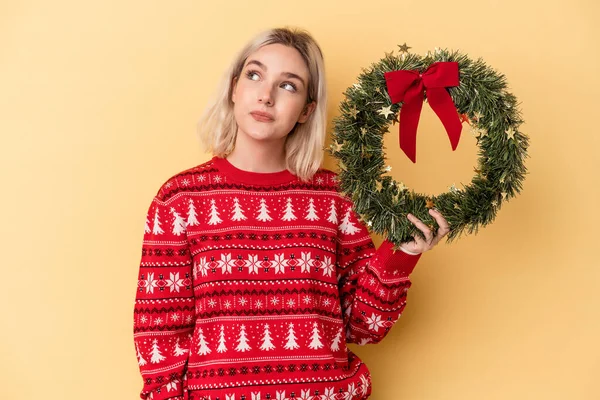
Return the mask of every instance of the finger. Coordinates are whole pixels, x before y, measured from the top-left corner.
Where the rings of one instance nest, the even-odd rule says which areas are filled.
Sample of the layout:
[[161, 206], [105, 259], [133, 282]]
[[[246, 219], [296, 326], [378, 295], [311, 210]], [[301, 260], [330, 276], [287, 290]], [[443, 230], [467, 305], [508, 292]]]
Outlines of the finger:
[[444, 230], [448, 229], [449, 231], [449, 225], [447, 221], [443, 216], [437, 209], [433, 208], [434, 209], [429, 209], [429, 212], [432, 216], [437, 222], [440, 228]]
[[430, 228], [424, 223], [419, 219], [413, 215], [409, 213], [407, 217], [416, 227], [422, 231], [426, 239], [426, 243], [428, 244], [433, 240], [433, 236]]
[[450, 228], [448, 223], [447, 221], [437, 209], [430, 209], [429, 211], [430, 213], [436, 220], [439, 226], [439, 230], [438, 228], [436, 239], [438, 236], [440, 240], [442, 238], [450, 232]]

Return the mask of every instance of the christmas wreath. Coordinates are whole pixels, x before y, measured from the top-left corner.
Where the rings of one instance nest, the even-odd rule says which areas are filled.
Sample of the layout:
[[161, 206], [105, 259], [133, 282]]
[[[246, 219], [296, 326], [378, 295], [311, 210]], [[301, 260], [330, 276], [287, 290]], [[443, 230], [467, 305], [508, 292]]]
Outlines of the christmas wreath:
[[[405, 217], [410, 212], [427, 224], [435, 235], [439, 227], [427, 209], [436, 207], [451, 226], [446, 241], [451, 242], [465, 232], [472, 233], [493, 221], [503, 203], [521, 191], [524, 178], [527, 173], [524, 161], [527, 156], [528, 137], [519, 130], [522, 121], [516, 97], [508, 91], [505, 76], [488, 67], [481, 59], [475, 61], [456, 51], [437, 49], [422, 56], [408, 52], [409, 46], [400, 46], [399, 54], [385, 53], [385, 57], [360, 73], [356, 82], [345, 91], [345, 98], [340, 105], [340, 115], [334, 119], [333, 142], [328, 151], [338, 160], [340, 191], [353, 200], [356, 211], [372, 232], [384, 235], [395, 244], [412, 240], [413, 235], [425, 236]], [[458, 146], [463, 122], [470, 124], [479, 148], [477, 164], [471, 183], [462, 187], [450, 186], [449, 191], [436, 196], [417, 193], [386, 174], [392, 169], [384, 162], [383, 137], [392, 121], [398, 123], [400, 132], [400, 147], [412, 161], [416, 163], [416, 134], [419, 117], [424, 100], [430, 105], [442, 122], [448, 134], [453, 150]]]

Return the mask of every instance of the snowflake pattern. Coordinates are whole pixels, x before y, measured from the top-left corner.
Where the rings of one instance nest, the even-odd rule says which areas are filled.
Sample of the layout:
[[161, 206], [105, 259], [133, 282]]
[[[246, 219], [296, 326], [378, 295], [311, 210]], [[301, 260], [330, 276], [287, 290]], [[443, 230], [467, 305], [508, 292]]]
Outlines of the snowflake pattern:
[[170, 279], [166, 280], [167, 287], [171, 288], [170, 289], [170, 292], [179, 292], [180, 288], [184, 286], [184, 280], [179, 278], [179, 273], [172, 273], [171, 271], [170, 275]]
[[369, 326], [369, 329], [373, 330], [374, 332], [378, 332], [379, 328], [384, 326], [385, 322], [381, 320], [381, 316], [374, 313], [372, 313], [372, 316], [367, 318], [366, 321]]

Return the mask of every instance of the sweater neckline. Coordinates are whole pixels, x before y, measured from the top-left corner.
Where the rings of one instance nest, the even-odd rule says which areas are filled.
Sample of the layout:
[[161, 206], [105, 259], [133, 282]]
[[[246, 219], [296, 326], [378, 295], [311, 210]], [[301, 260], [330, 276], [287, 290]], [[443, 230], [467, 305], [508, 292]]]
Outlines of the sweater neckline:
[[227, 180], [233, 181], [250, 185], [270, 186], [276, 184], [281, 184], [290, 182], [296, 180], [296, 176], [286, 169], [281, 171], [266, 173], [243, 170], [235, 166], [228, 160], [222, 157], [214, 156], [212, 160], [215, 166], [227, 176]]

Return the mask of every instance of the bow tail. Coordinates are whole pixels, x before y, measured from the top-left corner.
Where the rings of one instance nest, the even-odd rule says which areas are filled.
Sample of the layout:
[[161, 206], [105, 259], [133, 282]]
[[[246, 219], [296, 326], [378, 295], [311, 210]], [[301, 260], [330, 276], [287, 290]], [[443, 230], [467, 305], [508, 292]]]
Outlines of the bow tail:
[[423, 104], [423, 86], [421, 82], [420, 84], [411, 86], [406, 93], [405, 100], [400, 112], [399, 135], [399, 141], [400, 147], [403, 151], [413, 163], [416, 163], [416, 137], [419, 120]]
[[457, 112], [453, 102], [449, 94], [445, 88], [432, 88], [427, 90], [428, 102], [441, 121], [445, 128], [451, 143], [452, 150], [456, 150], [459, 142], [462, 128], [462, 123], [461, 123]]

